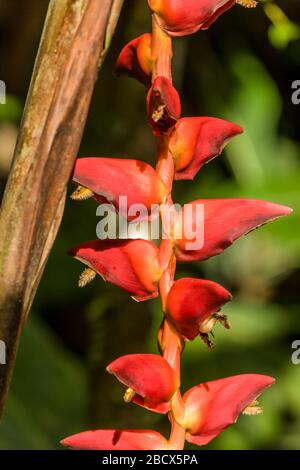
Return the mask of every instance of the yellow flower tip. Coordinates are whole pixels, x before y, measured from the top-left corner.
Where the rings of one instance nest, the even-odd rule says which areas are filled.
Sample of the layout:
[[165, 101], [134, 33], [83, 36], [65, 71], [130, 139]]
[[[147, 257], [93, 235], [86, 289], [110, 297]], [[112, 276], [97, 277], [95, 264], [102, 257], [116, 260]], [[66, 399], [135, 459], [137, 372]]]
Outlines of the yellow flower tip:
[[236, 3], [246, 8], [255, 8], [257, 6], [258, 2], [255, 0], [236, 0]]
[[217, 313], [213, 315], [215, 316], [213, 317], [217, 320], [216, 321], [220, 323], [224, 328], [229, 330], [231, 327], [230, 323], [227, 316], [228, 315]]
[[123, 398], [125, 402], [126, 403], [130, 403], [134, 397], [135, 395], [135, 393], [133, 389], [129, 388], [128, 388], [125, 393], [123, 397]]
[[79, 278], [78, 286], [81, 288], [85, 287], [88, 284], [93, 281], [96, 276], [97, 273], [92, 269], [90, 268], [86, 268], [81, 274]]
[[199, 336], [204, 343], [210, 350], [214, 349], [215, 346], [214, 345], [213, 341], [210, 340], [208, 334], [206, 333], [201, 333], [200, 331]]
[[259, 406], [258, 400], [257, 402], [256, 400], [253, 402], [248, 406], [245, 409], [242, 413], [242, 414], [250, 416], [259, 415], [263, 413], [263, 408]]
[[71, 194], [71, 199], [75, 201], [83, 201], [91, 198], [94, 197], [94, 192], [89, 189], [85, 187], [79, 185], [75, 191]]
[[165, 109], [167, 107], [164, 105], [159, 105], [156, 110], [153, 112], [152, 117], [153, 121], [157, 123], [159, 121], [163, 118]]

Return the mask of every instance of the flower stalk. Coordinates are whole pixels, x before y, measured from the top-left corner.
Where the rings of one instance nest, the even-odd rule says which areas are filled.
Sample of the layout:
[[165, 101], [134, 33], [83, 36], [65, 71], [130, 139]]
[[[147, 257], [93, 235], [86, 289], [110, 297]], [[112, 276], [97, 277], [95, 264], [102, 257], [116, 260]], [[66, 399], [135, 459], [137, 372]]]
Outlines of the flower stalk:
[[167, 78], [171, 83], [172, 79], [172, 74], [171, 61], [173, 56], [172, 45], [172, 40], [170, 36], [160, 28], [156, 20], [154, 15], [152, 15], [152, 24], [151, 47], [151, 54], [153, 63], [152, 68], [152, 84], [157, 77], [162, 76]]

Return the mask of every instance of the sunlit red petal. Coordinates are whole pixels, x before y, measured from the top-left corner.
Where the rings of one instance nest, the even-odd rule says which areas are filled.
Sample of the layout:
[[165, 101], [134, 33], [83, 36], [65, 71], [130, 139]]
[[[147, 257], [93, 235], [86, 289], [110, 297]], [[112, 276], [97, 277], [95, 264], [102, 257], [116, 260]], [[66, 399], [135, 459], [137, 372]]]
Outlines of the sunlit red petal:
[[[142, 204], [148, 209], [154, 204], [159, 204], [164, 201], [167, 195], [166, 189], [154, 169], [148, 164], [138, 160], [128, 159], [106, 158], [82, 158], [76, 160], [73, 176], [73, 180], [79, 184], [90, 189], [98, 196], [102, 196], [111, 203], [119, 210], [120, 208], [120, 197], [127, 197], [127, 207], [137, 204]], [[123, 216], [128, 215], [121, 210]]]
[[108, 372], [115, 375], [122, 384], [131, 389], [138, 395], [131, 400], [140, 405], [157, 412], [166, 413], [170, 407], [169, 403], [176, 390], [179, 388], [179, 380], [174, 371], [166, 360], [160, 356], [155, 354], [131, 354], [119, 358], [111, 363], [107, 368]]
[[222, 306], [231, 299], [231, 294], [224, 288], [220, 285], [214, 282], [206, 280], [189, 278], [183, 278], [174, 282], [169, 294], [167, 304], [167, 314], [177, 329], [185, 339], [194, 339], [199, 333], [201, 324], [211, 317], [211, 315], [219, 311]]
[[234, 0], [157, 0], [148, 0], [149, 6], [155, 14], [158, 24], [172, 36], [182, 36], [194, 33], [200, 29], [206, 29], [224, 12], [233, 6], [237, 2]]
[[170, 141], [170, 150], [173, 156], [175, 164], [175, 180], [189, 180], [194, 178], [196, 174], [202, 166], [219, 155], [230, 139], [243, 132], [241, 127], [227, 121], [221, 119], [209, 117], [190, 117], [180, 119], [176, 125]]
[[117, 74], [125, 74], [136, 79], [145, 85], [149, 85], [151, 81], [152, 70], [151, 51], [151, 33], [146, 33], [129, 42], [122, 50], [118, 58], [116, 65], [116, 70]]
[[231, 424], [235, 423], [240, 413], [256, 399], [262, 392], [266, 388], [274, 383], [275, 379], [271, 377], [257, 374], [243, 374], [214, 381], [201, 384], [189, 390], [183, 397], [186, 407], [186, 424], [188, 431], [185, 438], [190, 442], [199, 445], [205, 445], [218, 435]]
[[105, 280], [114, 284], [129, 292], [138, 300], [142, 300], [158, 296], [158, 291], [157, 284], [161, 275], [161, 271], [158, 260], [158, 247], [149, 241], [137, 239], [139, 240], [100, 240], [90, 241], [77, 246], [69, 250], [69, 254], [97, 272]]
[[84, 432], [68, 437], [61, 441], [61, 444], [75, 450], [163, 450], [168, 449], [168, 442], [162, 435], [157, 432], [150, 430], [123, 430], [110, 429], [106, 430], [97, 430]]
[[158, 135], [165, 133], [176, 124], [177, 120], [180, 118], [181, 110], [181, 105], [178, 93], [169, 80], [165, 77], [158, 76], [155, 80], [147, 95], [147, 110], [149, 121], [155, 134]]
[[[203, 260], [219, 254], [232, 244], [236, 240], [243, 235], [262, 225], [277, 219], [277, 218], [291, 214], [292, 210], [288, 207], [264, 201], [251, 199], [205, 199], [192, 202], [183, 207], [182, 218], [183, 228], [179, 229], [183, 236], [181, 240], [176, 240], [176, 255], [178, 260], [182, 261]], [[202, 217], [202, 212], [201, 208], [204, 209], [204, 220]], [[188, 232], [188, 238], [185, 236]]]

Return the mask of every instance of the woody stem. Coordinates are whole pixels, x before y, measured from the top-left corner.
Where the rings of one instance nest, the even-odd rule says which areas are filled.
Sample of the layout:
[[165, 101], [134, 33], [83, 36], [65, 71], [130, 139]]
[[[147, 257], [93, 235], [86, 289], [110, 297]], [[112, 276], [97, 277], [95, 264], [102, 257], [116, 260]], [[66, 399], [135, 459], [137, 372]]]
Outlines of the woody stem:
[[122, 5], [124, 0], [92, 0], [79, 2], [75, 0], [50, 0], [48, 12], [21, 125], [10, 175], [2, 201], [0, 220], [0, 337], [6, 344], [6, 365], [0, 366], [0, 418], [4, 408], [13, 372], [19, 341], [47, 261], [57, 234], [63, 215], [67, 186], [79, 148], [95, 83], [101, 66], [108, 50]]

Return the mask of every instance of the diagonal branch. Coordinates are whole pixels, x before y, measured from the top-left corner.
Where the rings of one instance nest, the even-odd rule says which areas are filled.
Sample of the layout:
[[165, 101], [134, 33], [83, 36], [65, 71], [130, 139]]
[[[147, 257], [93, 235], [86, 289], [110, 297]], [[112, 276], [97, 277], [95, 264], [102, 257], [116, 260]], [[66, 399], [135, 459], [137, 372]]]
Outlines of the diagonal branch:
[[49, 254], [61, 222], [65, 202], [66, 188], [80, 144], [92, 94], [98, 71], [98, 65], [102, 64], [110, 44], [124, 0], [50, 0], [48, 12], [25, 109], [11, 171], [2, 203], [0, 218], [0, 339], [5, 342], [7, 350], [7, 365], [0, 365], [0, 416], [2, 413], [13, 370], [19, 339]]

